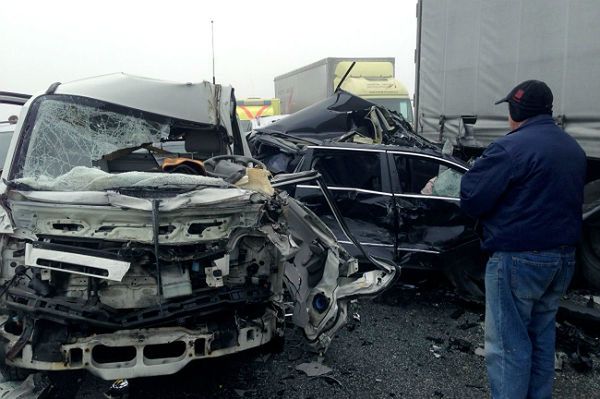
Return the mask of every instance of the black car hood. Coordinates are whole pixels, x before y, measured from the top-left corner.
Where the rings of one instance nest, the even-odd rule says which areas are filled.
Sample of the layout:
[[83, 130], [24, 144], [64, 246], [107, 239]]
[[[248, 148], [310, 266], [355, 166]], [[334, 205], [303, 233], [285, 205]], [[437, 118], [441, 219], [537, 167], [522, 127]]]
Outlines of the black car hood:
[[347, 92], [342, 90], [339, 90], [331, 96], [263, 128], [256, 129], [256, 131], [266, 133], [281, 133], [301, 137], [310, 137], [323, 140], [329, 138], [339, 137], [352, 129], [372, 108], [377, 105]]
[[254, 130], [248, 137], [249, 146], [254, 156], [265, 163], [273, 174], [293, 171], [302, 157], [307, 145], [321, 145], [339, 142], [357, 143], [368, 146], [374, 144], [393, 145], [440, 152], [441, 146], [422, 137], [414, 132], [411, 125], [399, 114], [342, 90], [338, 90], [331, 96], [308, 107], [267, 126]]

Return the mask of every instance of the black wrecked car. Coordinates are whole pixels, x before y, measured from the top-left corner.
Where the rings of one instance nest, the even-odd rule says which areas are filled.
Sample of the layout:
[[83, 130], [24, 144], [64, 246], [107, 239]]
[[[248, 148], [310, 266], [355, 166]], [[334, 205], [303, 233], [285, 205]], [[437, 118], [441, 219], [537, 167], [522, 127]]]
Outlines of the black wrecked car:
[[[469, 169], [465, 160], [474, 149], [460, 143], [440, 145], [429, 141], [413, 133], [411, 126], [399, 115], [339, 89], [332, 97], [249, 134], [249, 144], [255, 157], [265, 163], [273, 174], [318, 170], [335, 198], [346, 225], [372, 256], [392, 260], [406, 269], [442, 270], [463, 294], [476, 297], [483, 296], [482, 280], [485, 258], [480, 249], [474, 221], [461, 212], [459, 205], [460, 178]], [[340, 229], [317, 185], [298, 184], [286, 189], [322, 218], [351, 253], [360, 258], [360, 254]]]

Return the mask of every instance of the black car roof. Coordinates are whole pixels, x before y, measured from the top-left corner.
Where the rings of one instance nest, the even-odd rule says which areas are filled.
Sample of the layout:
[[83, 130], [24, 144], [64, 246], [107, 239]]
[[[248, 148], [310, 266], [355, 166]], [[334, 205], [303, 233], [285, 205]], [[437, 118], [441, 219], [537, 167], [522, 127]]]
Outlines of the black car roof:
[[308, 145], [309, 148], [329, 147], [334, 148], [363, 151], [373, 150], [376, 151], [395, 151], [412, 153], [417, 154], [422, 154], [436, 157], [468, 168], [468, 164], [458, 158], [451, 156], [442, 153], [441, 149], [439, 150], [428, 149], [410, 146], [389, 145], [383, 144], [367, 144], [361, 143], [339, 142], [326, 142], [320, 145]]

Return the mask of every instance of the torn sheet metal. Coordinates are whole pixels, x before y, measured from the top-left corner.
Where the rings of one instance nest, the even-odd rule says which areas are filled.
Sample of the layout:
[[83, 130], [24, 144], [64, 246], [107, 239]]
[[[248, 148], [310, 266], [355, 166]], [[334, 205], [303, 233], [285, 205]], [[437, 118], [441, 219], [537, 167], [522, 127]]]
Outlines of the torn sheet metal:
[[[364, 258], [369, 260], [377, 269], [358, 273], [358, 262], [350, 257], [348, 253], [336, 243], [336, 238], [328, 228], [303, 206], [298, 203], [290, 202], [289, 221], [294, 227], [292, 234], [298, 235], [297, 241], [309, 241], [313, 245], [300, 247], [292, 262], [288, 262], [285, 271], [285, 282], [291, 295], [294, 299], [294, 307], [293, 322], [302, 328], [312, 347], [318, 351], [325, 351], [339, 328], [344, 325], [347, 319], [349, 300], [355, 296], [375, 294], [388, 286], [399, 274], [399, 269], [394, 265], [387, 264], [367, 254], [346, 226], [327, 187], [319, 179], [317, 181], [325, 197], [344, 234], [362, 251]], [[316, 268], [317, 263], [322, 267]], [[308, 223], [311, 219], [315, 223]]]
[[[17, 186], [23, 185], [33, 190], [63, 192], [96, 191], [116, 190], [120, 188], [128, 188], [161, 187], [165, 188], [186, 187], [228, 187], [222, 179], [204, 176], [183, 174], [166, 174], [146, 172], [128, 172], [116, 174], [111, 174], [96, 168], [81, 166], [69, 167], [69, 169], [62, 174], [53, 175], [37, 174], [32, 171], [26, 177], [13, 180], [11, 183]], [[58, 172], [54, 168], [52, 174]]]
[[304, 373], [309, 377], [315, 377], [324, 375], [334, 371], [329, 367], [320, 362], [312, 361], [314, 362], [302, 363], [296, 366], [295, 369]]
[[376, 133], [371, 118], [376, 116], [372, 114], [377, 112], [376, 121], [380, 129], [390, 129], [384, 133], [395, 130], [412, 131], [410, 125], [399, 115], [386, 110], [386, 109], [343, 90], [339, 90], [328, 98], [323, 100], [267, 126], [257, 129], [257, 131], [268, 133], [281, 133], [297, 137], [319, 139], [319, 140], [330, 139], [342, 136], [353, 130], [361, 132], [377, 141]]
[[123, 73], [113, 73], [60, 84], [54, 93], [59, 94], [87, 97], [127, 107], [185, 120], [213, 125], [217, 125], [221, 120], [217, 119], [217, 110], [225, 117], [230, 112], [223, 112], [224, 108], [229, 111], [232, 88], [227, 86], [220, 86], [221, 92], [217, 100], [216, 86], [208, 82], [194, 83], [181, 83], [141, 77]]
[[[108, 205], [114, 207], [145, 211], [152, 211], [152, 204], [150, 200], [112, 191], [105, 192], [95, 191], [65, 192], [30, 191], [14, 191], [14, 193], [22, 196], [23, 198], [41, 203], [73, 205]], [[242, 203], [248, 201], [251, 196], [257, 194], [247, 190], [230, 188], [224, 189], [205, 188], [200, 192], [196, 190], [175, 195], [160, 202], [159, 207], [160, 212], [167, 212], [183, 208], [224, 203], [229, 202], [233, 203], [237, 202]]]
[[270, 125], [255, 130], [249, 136], [250, 149], [255, 157], [265, 163], [274, 174], [292, 172], [299, 162], [307, 146], [326, 144], [330, 142], [350, 142], [366, 144], [386, 144], [439, 150], [441, 147], [413, 133], [412, 128], [402, 116], [342, 90], [340, 90], [332, 96]]

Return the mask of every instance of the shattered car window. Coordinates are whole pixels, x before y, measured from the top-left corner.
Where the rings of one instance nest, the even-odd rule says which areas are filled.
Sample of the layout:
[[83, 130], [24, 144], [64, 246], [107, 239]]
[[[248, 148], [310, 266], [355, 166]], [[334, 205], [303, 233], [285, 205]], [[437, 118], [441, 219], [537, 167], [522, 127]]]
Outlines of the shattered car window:
[[26, 133], [20, 150], [15, 177], [26, 177], [37, 178], [41, 177], [54, 178], [65, 174], [78, 166], [93, 167], [93, 162], [119, 149], [136, 147], [146, 143], [159, 142], [162, 137], [168, 137], [170, 126], [166, 121], [152, 120], [146, 117], [141, 112], [130, 109], [113, 106], [99, 101], [63, 96], [49, 96], [40, 100], [33, 125]]
[[434, 160], [424, 159], [402, 156], [395, 156], [395, 161], [400, 182], [399, 183], [403, 193], [417, 194], [455, 198], [460, 198], [460, 182], [464, 173], [448, 167], [440, 162]]
[[456, 198], [460, 198], [460, 183], [463, 175], [459, 172], [452, 169], [446, 169], [440, 173], [434, 181], [432, 188], [432, 195], [437, 196]]

